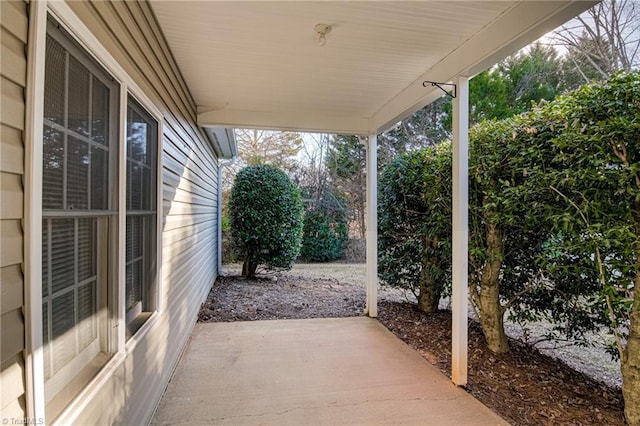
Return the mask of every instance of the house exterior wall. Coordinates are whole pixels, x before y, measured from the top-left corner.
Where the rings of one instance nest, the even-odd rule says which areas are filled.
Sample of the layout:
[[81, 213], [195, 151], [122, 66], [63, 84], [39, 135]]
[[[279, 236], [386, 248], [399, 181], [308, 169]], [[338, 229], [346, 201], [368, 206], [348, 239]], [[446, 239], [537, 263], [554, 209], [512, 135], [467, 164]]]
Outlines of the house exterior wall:
[[22, 1], [1, 1], [0, 5], [2, 20], [0, 39], [2, 64], [1, 73], [0, 193], [1, 198], [0, 211], [0, 315], [0, 413], [2, 418], [22, 418], [25, 414], [25, 383], [23, 350], [25, 346], [25, 332], [23, 312], [24, 300], [23, 254], [23, 201], [25, 106], [26, 64], [26, 50], [28, 29], [27, 4]]
[[176, 66], [148, 4], [143, 2], [71, 2], [70, 7], [160, 111], [163, 117], [162, 190], [163, 195], [162, 230], [162, 254], [161, 315], [147, 334], [133, 345], [128, 344], [126, 359], [74, 420], [80, 424], [108, 424], [112, 423], [141, 424], [149, 421], [171, 375], [195, 321], [200, 304], [206, 296], [216, 276], [217, 236], [217, 160], [213, 151], [196, 124], [196, 107]]
[[[162, 134], [162, 221], [161, 225], [162, 257], [159, 309], [140, 332], [130, 339], [72, 404], [73, 409], [62, 414], [61, 421], [71, 421], [76, 424], [141, 424], [148, 423], [188, 339], [199, 309], [217, 275], [217, 190], [218, 160], [203, 132], [196, 124], [196, 106], [182, 78], [149, 5], [144, 2], [86, 2], [68, 1], [67, 6], [106, 50], [160, 114]], [[23, 198], [25, 102], [24, 92], [27, 64], [28, 4], [19, 1], [11, 2], [2, 1], [2, 128], [0, 165], [2, 205], [0, 212], [1, 237], [2, 343], [0, 383], [2, 408], [0, 418], [26, 416], [25, 367], [25, 322], [23, 318], [25, 285], [22, 272], [25, 267], [22, 256], [24, 211]]]

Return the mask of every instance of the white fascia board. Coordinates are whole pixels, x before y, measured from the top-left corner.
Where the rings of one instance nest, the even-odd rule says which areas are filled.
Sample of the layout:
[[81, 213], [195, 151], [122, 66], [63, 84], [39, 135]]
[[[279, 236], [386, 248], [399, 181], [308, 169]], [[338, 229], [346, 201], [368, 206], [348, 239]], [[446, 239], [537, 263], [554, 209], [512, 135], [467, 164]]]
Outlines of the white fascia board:
[[387, 129], [444, 94], [438, 89], [421, 86], [425, 80], [449, 83], [458, 76], [472, 77], [497, 63], [508, 56], [596, 4], [599, 1], [522, 1], [513, 6], [480, 32], [468, 40], [432, 68], [428, 70], [381, 108], [371, 119], [371, 127], [379, 132]]
[[333, 133], [338, 134], [353, 134], [357, 135], [370, 134], [370, 120], [365, 118], [333, 115], [321, 115], [314, 112], [299, 111], [295, 112], [277, 112], [245, 111], [224, 109], [204, 112], [198, 114], [198, 126], [205, 127], [248, 128], [271, 130], [281, 130], [301, 132]]

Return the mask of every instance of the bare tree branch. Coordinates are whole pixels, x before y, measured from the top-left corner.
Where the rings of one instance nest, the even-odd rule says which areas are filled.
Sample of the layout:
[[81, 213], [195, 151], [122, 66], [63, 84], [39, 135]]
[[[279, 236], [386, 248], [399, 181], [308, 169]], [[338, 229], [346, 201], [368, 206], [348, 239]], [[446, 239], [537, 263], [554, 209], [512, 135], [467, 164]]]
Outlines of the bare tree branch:
[[[567, 48], [570, 63], [575, 67], [575, 71], [582, 79], [587, 80], [590, 74], [585, 68], [590, 68], [603, 78], [607, 78], [618, 70], [632, 70], [638, 68], [639, 64], [640, 40], [640, 7], [636, 1], [630, 0], [605, 0], [573, 20], [556, 30], [553, 37], [553, 44]], [[576, 55], [582, 59], [577, 61]]]

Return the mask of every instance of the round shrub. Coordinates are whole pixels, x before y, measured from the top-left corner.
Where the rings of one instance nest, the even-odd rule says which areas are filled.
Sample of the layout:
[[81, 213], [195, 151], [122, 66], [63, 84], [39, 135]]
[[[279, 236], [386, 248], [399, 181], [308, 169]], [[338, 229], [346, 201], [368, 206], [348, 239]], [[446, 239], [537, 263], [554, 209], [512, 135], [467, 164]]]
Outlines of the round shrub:
[[243, 168], [236, 176], [232, 190], [229, 204], [231, 223], [232, 244], [234, 251], [243, 262], [243, 276], [254, 277], [258, 267], [262, 265], [269, 270], [285, 270], [291, 268], [299, 254], [302, 240], [304, 208], [299, 190], [284, 172], [270, 165], [260, 165]]

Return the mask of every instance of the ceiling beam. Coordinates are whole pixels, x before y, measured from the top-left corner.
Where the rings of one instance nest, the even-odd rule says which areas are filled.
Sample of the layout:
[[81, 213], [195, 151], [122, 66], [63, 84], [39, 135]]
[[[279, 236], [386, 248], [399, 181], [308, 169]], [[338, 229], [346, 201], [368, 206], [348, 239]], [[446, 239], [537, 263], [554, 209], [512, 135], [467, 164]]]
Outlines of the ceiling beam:
[[282, 112], [260, 111], [245, 111], [225, 109], [200, 112], [197, 117], [199, 127], [216, 127], [249, 128], [272, 130], [281, 130], [302, 132], [365, 135], [371, 134], [370, 120], [365, 118], [333, 115], [321, 115], [315, 112], [309, 111]]

